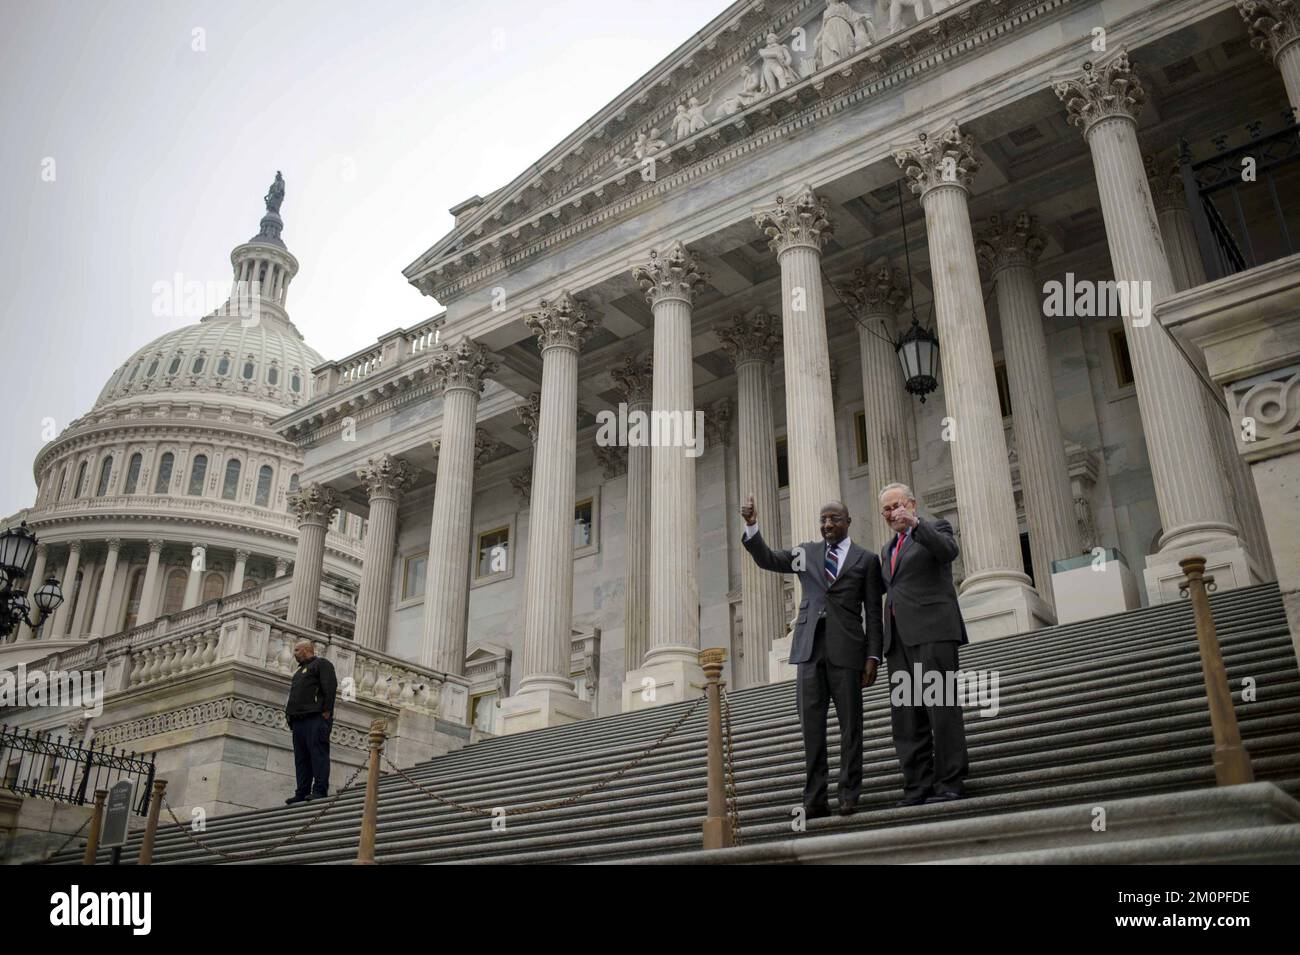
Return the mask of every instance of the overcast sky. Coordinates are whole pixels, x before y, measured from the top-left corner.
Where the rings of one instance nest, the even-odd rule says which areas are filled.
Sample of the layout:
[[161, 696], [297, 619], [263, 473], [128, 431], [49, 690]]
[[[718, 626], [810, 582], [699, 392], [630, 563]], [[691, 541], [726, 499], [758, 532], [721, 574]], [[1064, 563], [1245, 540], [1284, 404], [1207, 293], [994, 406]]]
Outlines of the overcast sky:
[[195, 0], [0, 0], [0, 321], [3, 325], [7, 451], [0, 477], [0, 516], [30, 505], [36, 492], [31, 468], [47, 417], [60, 429], [89, 409], [114, 369], [138, 348], [185, 321], [153, 315], [154, 284], [181, 273], [186, 281], [229, 281], [229, 250], [256, 234], [266, 192], [278, 168], [286, 179], [283, 238], [302, 266], [289, 291], [288, 311], [310, 344], [328, 358], [344, 357], [389, 329], [418, 322], [441, 308], [407, 284], [400, 270], [452, 227], [449, 206], [504, 185], [727, 7], [727, 0], [551, 0], [547, 2], [432, 0]]

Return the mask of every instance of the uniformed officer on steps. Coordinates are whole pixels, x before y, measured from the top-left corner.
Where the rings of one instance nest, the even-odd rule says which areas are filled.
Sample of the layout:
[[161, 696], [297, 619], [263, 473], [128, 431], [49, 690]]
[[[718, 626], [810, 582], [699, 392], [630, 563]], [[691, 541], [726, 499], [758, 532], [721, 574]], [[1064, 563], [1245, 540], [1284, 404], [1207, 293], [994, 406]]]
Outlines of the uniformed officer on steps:
[[291, 804], [326, 796], [328, 792], [330, 763], [329, 744], [338, 681], [331, 661], [316, 656], [313, 643], [308, 639], [297, 641], [292, 652], [299, 665], [293, 676], [285, 712], [292, 734], [297, 782], [296, 793], [285, 802]]

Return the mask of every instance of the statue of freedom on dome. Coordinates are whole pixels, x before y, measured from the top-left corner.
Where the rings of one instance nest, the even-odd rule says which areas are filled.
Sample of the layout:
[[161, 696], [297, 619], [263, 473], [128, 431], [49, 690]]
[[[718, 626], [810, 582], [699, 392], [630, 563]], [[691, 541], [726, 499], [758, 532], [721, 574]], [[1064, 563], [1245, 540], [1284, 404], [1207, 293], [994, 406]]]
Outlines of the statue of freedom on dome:
[[267, 211], [278, 214], [284, 198], [285, 190], [285, 185], [281, 172], [277, 171], [274, 182], [264, 199]]

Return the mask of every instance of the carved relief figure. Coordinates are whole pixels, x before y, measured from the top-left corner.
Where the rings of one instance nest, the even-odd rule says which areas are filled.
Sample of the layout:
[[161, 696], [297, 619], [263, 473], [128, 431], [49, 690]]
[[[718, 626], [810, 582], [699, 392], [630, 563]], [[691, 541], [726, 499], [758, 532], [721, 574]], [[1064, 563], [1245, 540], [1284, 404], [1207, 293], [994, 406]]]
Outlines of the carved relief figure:
[[704, 113], [704, 109], [712, 100], [711, 94], [702, 104], [696, 96], [690, 97], [688, 101], [688, 111], [690, 119], [690, 133], [696, 133], [709, 125], [709, 121]]
[[[890, 34], [905, 28], [902, 22], [902, 11], [904, 7], [911, 9], [918, 22], [928, 16], [925, 0], [890, 0]], [[937, 13], [947, 9], [950, 5], [949, 0], [930, 0], [930, 13]]]
[[715, 118], [720, 118], [733, 115], [762, 98], [763, 94], [761, 89], [759, 77], [752, 66], [746, 64], [741, 67], [742, 86], [740, 91], [726, 98], [720, 105]]
[[675, 141], [680, 142], [691, 134], [691, 118], [687, 110], [686, 104], [677, 104], [676, 111], [673, 121], [673, 126]]
[[622, 168], [639, 163], [647, 157], [652, 155], [667, 147], [667, 143], [658, 137], [660, 132], [657, 128], [653, 128], [647, 133], [639, 133], [634, 143], [631, 157], [616, 157], [615, 162], [618, 167]]
[[765, 96], [777, 92], [796, 82], [798, 78], [793, 69], [793, 54], [779, 39], [776, 33], [769, 33], [767, 37], [767, 45], [758, 51], [762, 62], [761, 91]]
[[874, 28], [869, 15], [860, 14], [847, 3], [840, 0], [833, 0], [827, 4], [823, 17], [823, 25], [815, 44], [815, 68], [819, 70], [864, 49], [876, 40]]

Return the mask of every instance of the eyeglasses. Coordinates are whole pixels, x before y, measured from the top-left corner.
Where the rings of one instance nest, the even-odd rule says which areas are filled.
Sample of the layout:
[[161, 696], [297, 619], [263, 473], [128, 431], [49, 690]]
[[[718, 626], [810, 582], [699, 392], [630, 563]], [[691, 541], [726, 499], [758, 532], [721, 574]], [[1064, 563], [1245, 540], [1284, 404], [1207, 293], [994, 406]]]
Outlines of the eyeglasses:
[[900, 502], [892, 505], [887, 505], [881, 508], [881, 515], [887, 517], [896, 510], [905, 509], [907, 502]]

